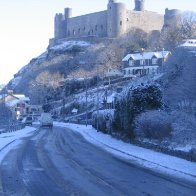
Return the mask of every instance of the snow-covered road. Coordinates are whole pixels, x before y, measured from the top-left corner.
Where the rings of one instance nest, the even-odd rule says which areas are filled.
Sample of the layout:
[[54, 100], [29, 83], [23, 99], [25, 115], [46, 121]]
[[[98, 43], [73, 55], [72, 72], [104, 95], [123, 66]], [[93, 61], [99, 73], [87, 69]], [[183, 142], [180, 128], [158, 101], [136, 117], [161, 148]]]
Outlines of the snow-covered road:
[[0, 134], [0, 163], [2, 160], [9, 151], [14, 148], [20, 143], [20, 139], [27, 137], [31, 135], [35, 132], [36, 128], [32, 127], [25, 127], [24, 129], [13, 132], [4, 133]]
[[160, 196], [171, 195], [195, 195], [196, 190], [195, 171], [195, 164], [184, 160], [159, 153], [122, 142], [95, 130], [90, 126], [77, 125], [73, 124], [55, 123], [53, 129], [37, 129], [28, 127], [17, 132], [2, 134], [0, 136], [0, 194], [13, 195], [45, 195], [49, 196], [74, 195], [151, 195], [157, 195], [157, 190]]
[[124, 159], [136, 162], [139, 165], [153, 170], [156, 172], [164, 173], [165, 174], [174, 176], [178, 178], [182, 178], [196, 183], [196, 163], [172, 156], [157, 152], [130, 144], [124, 142], [116, 139], [110, 136], [97, 131], [89, 125], [87, 127], [84, 125], [80, 125], [68, 123], [56, 123], [56, 126], [65, 127], [69, 128], [81, 134], [85, 139], [94, 144]]

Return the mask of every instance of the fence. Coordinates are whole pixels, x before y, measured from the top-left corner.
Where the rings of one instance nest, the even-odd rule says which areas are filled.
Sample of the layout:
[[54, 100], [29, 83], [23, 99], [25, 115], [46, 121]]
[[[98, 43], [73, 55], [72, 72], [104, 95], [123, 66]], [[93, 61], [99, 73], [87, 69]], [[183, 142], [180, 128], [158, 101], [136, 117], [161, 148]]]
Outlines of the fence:
[[17, 123], [15, 124], [11, 124], [3, 126], [0, 127], [0, 134], [9, 132], [13, 132], [24, 128], [25, 126], [25, 124], [23, 123]]

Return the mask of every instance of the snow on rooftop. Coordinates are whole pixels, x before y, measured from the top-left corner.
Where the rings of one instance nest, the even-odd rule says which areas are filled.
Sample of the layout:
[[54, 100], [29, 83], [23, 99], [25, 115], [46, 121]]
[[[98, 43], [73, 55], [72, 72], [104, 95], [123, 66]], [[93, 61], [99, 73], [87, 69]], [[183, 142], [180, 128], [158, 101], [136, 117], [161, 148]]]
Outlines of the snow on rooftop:
[[147, 52], [132, 54], [128, 54], [121, 60], [123, 61], [127, 61], [131, 58], [134, 60], [139, 60], [148, 59], [152, 59], [153, 55], [154, 56], [158, 58], [162, 58], [165, 57], [163, 58], [167, 57], [170, 52], [168, 51], [159, 51], [157, 52]]
[[8, 107], [12, 107], [16, 105], [21, 101], [17, 99], [16, 99], [8, 102], [6, 102], [6, 104]]
[[26, 95], [20, 94], [14, 94], [12, 95], [20, 100], [25, 101], [30, 101], [29, 97], [24, 96]]
[[187, 39], [189, 40], [185, 40], [183, 44], [179, 45], [181, 47], [196, 47], [196, 39]]

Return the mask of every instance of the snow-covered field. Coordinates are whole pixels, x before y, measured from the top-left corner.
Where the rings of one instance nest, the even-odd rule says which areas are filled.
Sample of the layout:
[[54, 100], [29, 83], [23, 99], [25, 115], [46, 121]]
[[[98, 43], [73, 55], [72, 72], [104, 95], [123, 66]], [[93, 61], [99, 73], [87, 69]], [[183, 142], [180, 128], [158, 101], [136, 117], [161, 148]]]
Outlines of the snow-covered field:
[[196, 182], [196, 163], [168, 155], [157, 152], [130, 144], [124, 142], [113, 138], [109, 135], [107, 135], [97, 131], [89, 125], [87, 127], [84, 125], [80, 125], [65, 123], [55, 123], [56, 126], [64, 127], [69, 128], [81, 134], [85, 139], [94, 144], [110, 152], [123, 159], [125, 159], [131, 162], [153, 170], [154, 171], [163, 173], [167, 175], [172, 175], [178, 178], [183, 178], [192, 182]]
[[13, 132], [0, 134], [0, 163], [6, 155], [10, 150], [14, 148], [19, 144], [20, 144], [20, 140], [21, 138], [29, 136], [33, 134], [36, 129], [37, 128], [29, 127], [25, 127], [24, 129]]

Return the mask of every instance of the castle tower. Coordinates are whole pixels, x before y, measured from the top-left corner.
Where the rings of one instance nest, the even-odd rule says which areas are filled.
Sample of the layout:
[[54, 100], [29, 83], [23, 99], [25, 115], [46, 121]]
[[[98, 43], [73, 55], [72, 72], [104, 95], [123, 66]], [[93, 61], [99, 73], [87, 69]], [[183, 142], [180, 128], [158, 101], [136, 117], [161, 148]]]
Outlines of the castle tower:
[[127, 11], [126, 7], [124, 3], [117, 3], [117, 1], [115, 0], [109, 0], [107, 8], [107, 36], [112, 38], [114, 37], [118, 37], [126, 33], [126, 11]]
[[67, 28], [68, 20], [72, 15], [72, 9], [70, 8], [65, 8], [64, 11], [64, 16], [62, 13], [58, 14], [55, 15], [55, 34], [54, 32], [55, 36], [54, 35], [55, 39], [61, 39], [66, 37], [67, 35]]
[[165, 10], [164, 21], [164, 25], [163, 29], [164, 28], [172, 27], [174, 25], [178, 25], [180, 23], [182, 14], [182, 11], [181, 11], [177, 9], [173, 9], [169, 10], [167, 7]]
[[138, 11], [144, 11], [144, 8], [145, 0], [135, 0], [135, 9], [133, 10]]
[[54, 34], [55, 39], [59, 39], [63, 38], [65, 33], [64, 32], [64, 18], [63, 14], [59, 13], [61, 14], [56, 14], [55, 17], [55, 23], [54, 21], [55, 27], [55, 33], [54, 31], [55, 36]]
[[70, 8], [65, 8], [64, 11], [64, 36], [67, 37], [68, 35], [68, 22], [69, 18], [73, 17], [72, 16], [72, 9]]

